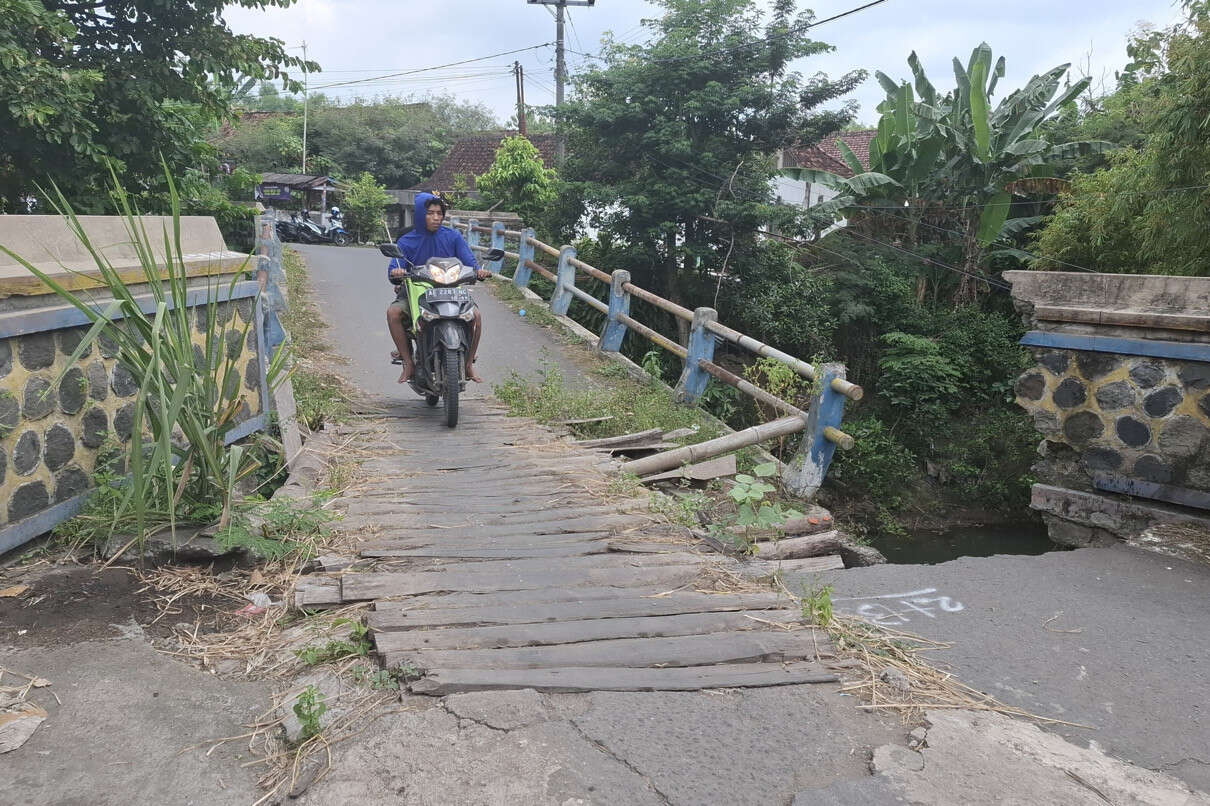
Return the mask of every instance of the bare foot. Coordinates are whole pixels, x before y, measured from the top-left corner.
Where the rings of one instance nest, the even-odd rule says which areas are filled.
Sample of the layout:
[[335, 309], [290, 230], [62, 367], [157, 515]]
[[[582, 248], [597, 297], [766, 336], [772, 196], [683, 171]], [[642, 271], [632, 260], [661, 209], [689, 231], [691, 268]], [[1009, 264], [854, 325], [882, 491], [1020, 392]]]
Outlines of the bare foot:
[[466, 367], [466, 375], [468, 380], [478, 383], [482, 383], [483, 379], [476, 373], [472, 364], [468, 364]]
[[397, 382], [400, 384], [404, 384], [411, 379], [414, 372], [414, 367], [405, 365], [405, 366]]

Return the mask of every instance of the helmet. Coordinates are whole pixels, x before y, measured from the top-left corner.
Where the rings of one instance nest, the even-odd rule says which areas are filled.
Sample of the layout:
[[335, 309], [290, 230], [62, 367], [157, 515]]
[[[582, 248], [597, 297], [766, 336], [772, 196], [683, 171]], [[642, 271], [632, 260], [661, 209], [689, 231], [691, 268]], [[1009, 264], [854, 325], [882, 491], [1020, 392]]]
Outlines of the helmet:
[[340, 210], [338, 206], [333, 206], [330, 211], [333, 214], [340, 214]]

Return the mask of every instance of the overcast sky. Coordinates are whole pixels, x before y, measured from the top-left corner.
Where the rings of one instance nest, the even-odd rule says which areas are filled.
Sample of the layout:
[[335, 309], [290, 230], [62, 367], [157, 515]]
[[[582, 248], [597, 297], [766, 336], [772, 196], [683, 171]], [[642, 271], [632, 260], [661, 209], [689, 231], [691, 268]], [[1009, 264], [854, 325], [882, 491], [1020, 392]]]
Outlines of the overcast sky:
[[[295, 6], [265, 12], [232, 7], [224, 15], [235, 32], [277, 37], [296, 48], [306, 41], [308, 57], [322, 65], [323, 73], [310, 76], [310, 86], [337, 97], [420, 94], [443, 91], [462, 99], [485, 103], [502, 123], [516, 110], [511, 64], [515, 58], [525, 67], [527, 103], [535, 106], [554, 102], [554, 46], [454, 67], [393, 78], [379, 78], [385, 74], [442, 65], [554, 41], [553, 10], [519, 0], [402, 0], [301, 0]], [[915, 49], [934, 83], [943, 91], [953, 86], [951, 59], [957, 55], [965, 62], [974, 46], [985, 40], [1008, 61], [1000, 95], [1019, 86], [1031, 75], [1069, 61], [1074, 72], [1112, 86], [1113, 72], [1126, 62], [1125, 47], [1128, 34], [1143, 22], [1163, 27], [1180, 17], [1174, 0], [1020, 0], [1014, 3], [985, 0], [887, 0], [881, 4], [813, 29], [811, 36], [836, 47], [834, 52], [803, 60], [795, 66], [806, 76], [820, 71], [834, 77], [854, 68], [866, 68], [872, 76], [852, 96], [861, 103], [860, 119], [868, 123], [876, 121], [875, 107], [884, 97], [872, 73], [877, 68], [895, 78], [911, 77], [905, 58]], [[596, 7], [568, 7], [567, 49], [595, 54], [605, 30], [625, 41], [640, 42], [648, 35], [640, 20], [658, 15], [660, 8], [645, 0], [598, 0]], [[822, 19], [864, 4], [865, 0], [821, 0], [800, 4]], [[569, 53], [570, 72], [586, 60]]]

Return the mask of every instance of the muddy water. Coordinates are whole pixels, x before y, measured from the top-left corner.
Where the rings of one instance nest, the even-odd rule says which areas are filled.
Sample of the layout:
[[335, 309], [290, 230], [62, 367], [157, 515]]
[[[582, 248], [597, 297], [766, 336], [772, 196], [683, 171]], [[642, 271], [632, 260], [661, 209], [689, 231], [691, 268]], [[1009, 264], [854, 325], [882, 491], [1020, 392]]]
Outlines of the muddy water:
[[1064, 549], [1049, 539], [1042, 525], [1024, 524], [1019, 526], [982, 526], [957, 528], [941, 532], [920, 532], [903, 536], [878, 536], [871, 538], [871, 544], [886, 556], [890, 564], [935, 564], [967, 556], [985, 557], [1000, 554], [1035, 555]]

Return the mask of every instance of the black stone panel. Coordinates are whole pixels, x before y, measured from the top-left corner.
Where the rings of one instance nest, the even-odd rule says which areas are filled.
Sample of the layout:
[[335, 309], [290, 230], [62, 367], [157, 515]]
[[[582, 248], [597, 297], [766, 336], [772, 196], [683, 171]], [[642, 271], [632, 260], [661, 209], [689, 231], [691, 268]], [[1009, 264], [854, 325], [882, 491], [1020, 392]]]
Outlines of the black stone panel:
[[1164, 378], [1166, 374], [1164, 367], [1159, 364], [1151, 362], [1145, 362], [1137, 365], [1130, 370], [1130, 377], [1139, 387], [1145, 389], [1152, 388], [1160, 383]]
[[[70, 357], [79, 346], [89, 329], [88, 327], [77, 327], [64, 329], [57, 332], [57, 339], [60, 352], [66, 357]], [[94, 347], [90, 344], [81, 354], [81, 358], [87, 357], [91, 355]]]
[[1120, 363], [1120, 359], [1116, 354], [1085, 351], [1081, 351], [1076, 353], [1076, 361], [1082, 375], [1090, 381], [1112, 372]]
[[89, 490], [92, 486], [91, 477], [79, 467], [71, 466], [59, 472], [55, 476], [54, 503], [61, 503]]
[[225, 334], [226, 355], [229, 360], [233, 361], [237, 360], [243, 351], [243, 333], [235, 329], [228, 329]]
[[49, 497], [45, 484], [41, 481], [34, 481], [21, 486], [13, 494], [8, 504], [8, 518], [10, 523], [21, 520], [46, 509], [49, 504]]
[[24, 391], [22, 405], [22, 415], [25, 419], [32, 420], [40, 419], [50, 414], [55, 408], [57, 404], [57, 396], [49, 381], [45, 378], [40, 376], [33, 376], [28, 379]]
[[0, 394], [0, 439], [4, 438], [15, 430], [20, 421], [20, 404], [14, 396], [6, 391]]
[[2, 446], [0, 448], [0, 484], [3, 484], [5, 480], [7, 472], [7, 456]]
[[60, 410], [66, 414], [76, 414], [82, 409], [87, 399], [88, 383], [79, 367], [72, 367], [65, 374], [59, 385], [58, 393]]
[[1202, 413], [1209, 417], [1210, 417], [1210, 393], [1208, 393], [1199, 400], [1198, 405]]
[[240, 320], [245, 324], [251, 322], [254, 314], [254, 299], [250, 297], [238, 299], [234, 304], [234, 306]]
[[1143, 409], [1150, 417], [1164, 417], [1171, 413], [1183, 400], [1183, 395], [1180, 389], [1174, 386], [1167, 386], [1148, 394], [1144, 399]]
[[0, 339], [0, 379], [8, 376], [12, 369], [13, 364], [12, 359], [11, 339]]
[[99, 407], [94, 407], [85, 413], [82, 419], [82, 430], [81, 441], [86, 448], [97, 449], [103, 444], [109, 432], [109, 422], [107, 413]]
[[36, 470], [42, 459], [42, 450], [41, 441], [36, 432], [29, 430], [21, 434], [16, 443], [13, 450], [13, 462], [14, 470], [20, 475], [29, 475]]
[[1088, 449], [1083, 456], [1084, 465], [1090, 470], [1099, 471], [1116, 470], [1122, 465], [1123, 459], [1122, 455], [1116, 451], [1107, 448], [1097, 447]]
[[18, 354], [21, 365], [27, 369], [33, 371], [47, 368], [53, 365], [56, 355], [54, 336], [52, 332], [44, 332], [18, 337]]
[[46, 432], [44, 459], [47, 466], [51, 471], [57, 471], [66, 465], [74, 456], [76, 445], [74, 436], [68, 428], [61, 423], [54, 426]]
[[1043, 375], [1037, 372], [1033, 372], [1024, 375], [1019, 378], [1016, 385], [1016, 391], [1017, 395], [1027, 400], [1036, 401], [1042, 398], [1045, 388], [1045, 379]]
[[1183, 385], [1189, 390], [1200, 390], [1210, 388], [1210, 364], [1198, 362], [1192, 362], [1181, 366], [1178, 374]]
[[1151, 430], [1148, 425], [1131, 416], [1122, 416], [1116, 422], [1116, 431], [1119, 439], [1125, 444], [1131, 447], [1142, 447], [1151, 441]]
[[1057, 406], [1064, 409], [1069, 409], [1081, 405], [1086, 401], [1087, 393], [1084, 384], [1076, 378], [1067, 378], [1060, 383], [1053, 394], [1052, 399]]
[[134, 413], [136, 404], [132, 402], [126, 404], [117, 410], [114, 416], [113, 424], [114, 430], [120, 440], [124, 442], [129, 441], [132, 435]]
[[120, 364], [115, 364], [112, 373], [111, 387], [115, 395], [125, 398], [132, 397], [137, 394], [139, 386], [138, 382], [134, 376], [127, 368]]
[[1105, 411], [1112, 411], [1132, 407], [1136, 402], [1136, 393], [1131, 384], [1125, 381], [1112, 382], [1097, 389], [1095, 397], [1100, 408]]
[[260, 387], [260, 382], [259, 359], [254, 357], [252, 360], [249, 360], [246, 366], [244, 376], [245, 387], [251, 391], [259, 391]]
[[1133, 476], [1145, 481], [1162, 484], [1169, 484], [1173, 479], [1174, 475], [1173, 468], [1158, 457], [1151, 455], [1144, 455], [1135, 462], [1133, 469]]
[[104, 358], [114, 358], [118, 355], [119, 347], [117, 341], [103, 331], [99, 336], [97, 342], [100, 353]]
[[1052, 350], [1039, 353], [1037, 360], [1054, 375], [1060, 376], [1066, 373], [1070, 365], [1070, 353], [1063, 351]]
[[1104, 430], [1104, 426], [1097, 414], [1090, 411], [1080, 411], [1066, 418], [1063, 425], [1063, 433], [1071, 444], [1081, 446], [1090, 440], [1100, 436]]
[[87, 374], [89, 390], [89, 397], [95, 400], [105, 400], [108, 396], [109, 383], [108, 372], [103, 362], [99, 361], [93, 361], [87, 368]]

